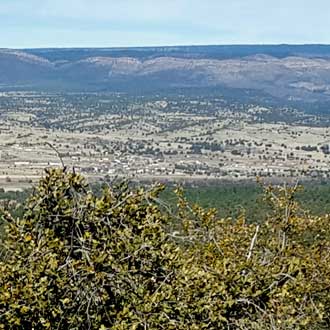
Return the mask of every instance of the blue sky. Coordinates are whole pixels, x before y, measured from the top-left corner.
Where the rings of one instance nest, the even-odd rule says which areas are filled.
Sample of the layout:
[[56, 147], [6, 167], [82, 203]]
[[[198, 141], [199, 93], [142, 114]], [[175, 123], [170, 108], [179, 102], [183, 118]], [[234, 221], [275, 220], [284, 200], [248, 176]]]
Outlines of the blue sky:
[[0, 0], [0, 48], [57, 47], [104, 47], [172, 45], [214, 44], [326, 43], [330, 44], [330, 0], [139, 0]]

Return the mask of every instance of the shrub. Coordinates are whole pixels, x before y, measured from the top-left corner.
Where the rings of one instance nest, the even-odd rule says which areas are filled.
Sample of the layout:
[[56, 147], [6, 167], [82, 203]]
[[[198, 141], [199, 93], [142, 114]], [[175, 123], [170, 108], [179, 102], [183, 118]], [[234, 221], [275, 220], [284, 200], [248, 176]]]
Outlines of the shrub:
[[[235, 220], [217, 218], [215, 209], [206, 210], [197, 205], [189, 205], [181, 190], [177, 189], [178, 206], [175, 212], [163, 207], [158, 197], [164, 186], [157, 185], [149, 189], [131, 189], [125, 184], [106, 188], [99, 197], [90, 192], [82, 176], [59, 169], [50, 169], [29, 200], [22, 218], [14, 218], [8, 213], [3, 214], [6, 224], [6, 232], [2, 244], [2, 258], [0, 262], [0, 328], [7, 329], [328, 329], [330, 325], [329, 295], [330, 281], [330, 249], [328, 217], [301, 216], [294, 198], [296, 188], [267, 188], [265, 201], [271, 204], [274, 211], [264, 224], [247, 224], [243, 215]], [[175, 231], [171, 230], [173, 222], [176, 226]]]

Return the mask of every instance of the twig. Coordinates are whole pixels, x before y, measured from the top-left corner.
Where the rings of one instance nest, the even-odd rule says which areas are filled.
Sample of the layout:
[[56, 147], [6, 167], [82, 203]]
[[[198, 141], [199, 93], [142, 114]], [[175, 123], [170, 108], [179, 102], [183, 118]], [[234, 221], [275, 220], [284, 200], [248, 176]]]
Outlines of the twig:
[[63, 169], [65, 168], [65, 167], [62, 157], [57, 149], [50, 143], [49, 142], [45, 142], [46, 146], [47, 145], [56, 152], [57, 155], [61, 162]]
[[249, 250], [247, 257], [247, 260], [251, 260], [250, 259], [252, 255], [253, 249], [256, 242], [257, 236], [259, 231], [260, 225], [258, 225], [257, 224], [255, 233], [251, 241], [250, 247]]

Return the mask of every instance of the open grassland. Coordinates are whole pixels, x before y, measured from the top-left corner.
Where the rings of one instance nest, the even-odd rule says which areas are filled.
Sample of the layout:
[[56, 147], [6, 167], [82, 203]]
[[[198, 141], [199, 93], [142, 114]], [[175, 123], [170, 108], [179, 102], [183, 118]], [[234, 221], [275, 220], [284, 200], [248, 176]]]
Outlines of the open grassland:
[[329, 145], [330, 141], [329, 118], [326, 114], [315, 115], [289, 108], [263, 107], [252, 104], [242, 104], [219, 97], [179, 95], [169, 97], [157, 96], [135, 97], [122, 94], [97, 93], [59, 94], [24, 92], [0, 93], [0, 186], [7, 190], [27, 188], [40, 177], [44, 168], [61, 165], [61, 160], [69, 167], [73, 167], [91, 179], [110, 178], [120, 176], [140, 180], [198, 181], [203, 182], [230, 180], [254, 180], [257, 176], [275, 180], [317, 179], [326, 181], [330, 177], [329, 162]]

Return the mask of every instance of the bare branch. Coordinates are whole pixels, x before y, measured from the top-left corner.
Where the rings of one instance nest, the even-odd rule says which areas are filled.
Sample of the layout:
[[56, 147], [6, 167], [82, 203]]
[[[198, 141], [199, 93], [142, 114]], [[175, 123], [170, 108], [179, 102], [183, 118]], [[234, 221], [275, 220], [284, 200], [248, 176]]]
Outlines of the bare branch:
[[251, 260], [250, 259], [252, 255], [253, 249], [256, 242], [257, 237], [260, 227], [260, 225], [258, 225], [257, 224], [255, 233], [251, 241], [250, 247], [249, 250], [247, 257], [247, 260]]
[[51, 143], [47, 142], [45, 142], [45, 144], [55, 151], [57, 155], [61, 162], [63, 169], [65, 168], [64, 162], [62, 158], [62, 157], [59, 152]]

